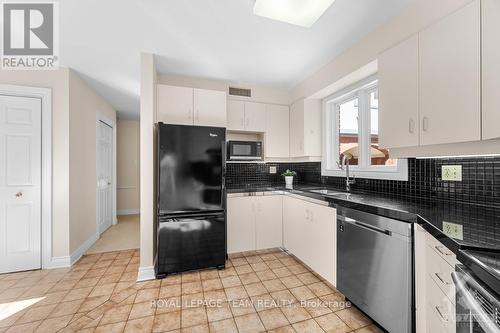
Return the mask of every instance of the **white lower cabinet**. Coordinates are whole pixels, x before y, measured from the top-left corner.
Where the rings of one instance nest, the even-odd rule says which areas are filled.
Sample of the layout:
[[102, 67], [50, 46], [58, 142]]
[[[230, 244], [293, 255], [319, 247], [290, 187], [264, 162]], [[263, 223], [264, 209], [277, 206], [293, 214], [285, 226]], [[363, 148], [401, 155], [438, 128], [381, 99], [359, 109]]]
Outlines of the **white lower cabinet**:
[[278, 247], [282, 246], [282, 195], [257, 195], [255, 196], [229, 196], [227, 199], [227, 241], [228, 253], [233, 253]]
[[281, 195], [274, 195], [270, 196], [255, 197], [256, 213], [255, 223], [256, 231], [255, 233], [256, 237], [256, 249], [264, 249], [280, 247], [282, 246], [282, 206], [283, 199]]
[[227, 196], [227, 235], [228, 253], [232, 253], [280, 247], [282, 246], [334, 286], [336, 285], [336, 260], [337, 256], [336, 249], [336, 224], [336, 210], [319, 201], [313, 202], [288, 195], [264, 195], [244, 196], [240, 194]]
[[416, 333], [456, 333], [455, 290], [451, 277], [456, 262], [456, 256], [437, 240], [428, 233], [420, 226], [417, 225], [415, 231], [415, 261], [416, 315]]
[[336, 210], [327, 206], [318, 203], [314, 203], [293, 197], [285, 196], [283, 200], [284, 247], [303, 262], [333, 285], [336, 285]]
[[309, 224], [307, 236], [307, 241], [309, 245], [308, 257], [305, 262], [309, 266], [317, 273], [336, 287], [336, 241], [337, 237], [336, 233], [337, 229], [336, 210], [327, 206], [320, 205], [312, 203], [306, 203], [306, 220]]
[[283, 246], [298, 257], [299, 257], [299, 253], [303, 252], [302, 246], [304, 246], [299, 228], [301, 225], [300, 221], [305, 219], [305, 202], [299, 199], [287, 196], [283, 197]]
[[255, 250], [255, 222], [254, 197], [246, 196], [241, 197], [227, 197], [227, 243], [228, 253], [234, 253]]

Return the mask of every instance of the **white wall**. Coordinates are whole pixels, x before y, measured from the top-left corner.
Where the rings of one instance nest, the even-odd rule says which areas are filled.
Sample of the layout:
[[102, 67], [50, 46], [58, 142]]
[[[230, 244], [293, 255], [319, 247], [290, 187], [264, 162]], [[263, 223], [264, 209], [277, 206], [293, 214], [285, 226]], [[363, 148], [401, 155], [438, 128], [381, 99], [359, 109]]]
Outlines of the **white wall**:
[[141, 84], [140, 107], [140, 182], [141, 186], [140, 191], [140, 242], [141, 246], [140, 257], [139, 280], [154, 278], [154, 273], [153, 269], [156, 245], [156, 233], [155, 222], [156, 218], [155, 199], [156, 195], [155, 176], [155, 136], [154, 125], [156, 122], [156, 89], [157, 77], [154, 56], [151, 54], [143, 53], [141, 56]]
[[140, 153], [139, 144], [140, 146], [140, 132], [139, 128], [140, 124], [138, 120], [134, 120], [118, 119], [117, 124], [117, 209], [118, 215], [123, 214], [131, 214], [139, 211], [140, 207], [140, 187], [139, 183], [140, 171], [139, 167]]
[[96, 234], [96, 205], [97, 197], [96, 159], [97, 152], [96, 125], [97, 113], [114, 122], [116, 121], [116, 112], [112, 106], [92, 89], [73, 71], [69, 69], [69, 109], [70, 113], [69, 126], [69, 134], [70, 140], [69, 144], [70, 172], [70, 253], [74, 252], [88, 240]]
[[96, 182], [95, 177], [96, 169], [95, 154], [96, 144], [95, 133], [96, 111], [101, 111], [114, 120], [115, 112], [111, 106], [84, 83], [75, 72], [67, 68], [61, 68], [57, 70], [25, 71], [0, 71], [0, 83], [28, 86], [50, 88], [52, 92], [52, 168], [53, 178], [52, 189], [53, 193], [52, 248], [52, 257], [67, 257], [96, 231]]
[[289, 90], [285, 89], [267, 86], [259, 86], [244, 84], [240, 84], [227, 81], [206, 79], [167, 74], [158, 74], [158, 83], [177, 86], [183, 86], [203, 89], [218, 90], [227, 92], [229, 86], [239, 88], [252, 89], [252, 97], [248, 98], [228, 95], [228, 99], [241, 99], [249, 101], [266, 103], [287, 105], [291, 104], [291, 95]]

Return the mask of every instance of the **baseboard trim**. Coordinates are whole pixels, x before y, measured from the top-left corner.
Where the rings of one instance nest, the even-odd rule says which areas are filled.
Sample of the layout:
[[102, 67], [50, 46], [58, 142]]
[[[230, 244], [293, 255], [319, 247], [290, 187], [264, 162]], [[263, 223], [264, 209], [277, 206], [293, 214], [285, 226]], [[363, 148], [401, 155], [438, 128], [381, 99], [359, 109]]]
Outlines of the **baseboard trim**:
[[78, 261], [90, 248], [99, 238], [99, 235], [100, 234], [96, 233], [89, 238], [76, 250], [71, 254], [70, 261], [70, 265], [72, 265]]
[[138, 273], [137, 282], [152, 280], [156, 279], [155, 274], [154, 268], [153, 266], [149, 266], [147, 267], [140, 267]]
[[48, 269], [63, 268], [70, 267], [71, 265], [71, 257], [69, 256], [61, 256], [59, 257], [52, 257], [50, 261], [44, 265], [43, 269]]
[[117, 214], [118, 216], [125, 215], [136, 215], [140, 214], [140, 209], [138, 208], [134, 209], [121, 209], [117, 210]]

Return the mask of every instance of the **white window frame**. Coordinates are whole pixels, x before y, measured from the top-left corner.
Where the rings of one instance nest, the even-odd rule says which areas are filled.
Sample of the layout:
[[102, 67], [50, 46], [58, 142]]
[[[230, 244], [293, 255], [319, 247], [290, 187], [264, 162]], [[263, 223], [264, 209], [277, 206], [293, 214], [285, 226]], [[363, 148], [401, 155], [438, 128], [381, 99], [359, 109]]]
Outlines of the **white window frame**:
[[366, 104], [370, 102], [367, 97], [371, 91], [377, 89], [378, 85], [377, 75], [373, 75], [323, 99], [323, 110], [322, 115], [323, 131], [323, 141], [322, 168], [321, 172], [323, 176], [345, 177], [345, 170], [341, 170], [338, 165], [339, 159], [339, 148], [337, 132], [338, 127], [336, 114], [338, 110], [339, 105], [354, 98], [358, 98], [359, 124], [358, 149], [360, 153], [358, 164], [350, 167], [350, 174], [358, 178], [397, 180], [408, 181], [408, 166], [407, 159], [399, 159], [396, 166], [371, 166], [369, 137], [370, 133], [370, 120], [371, 112]]

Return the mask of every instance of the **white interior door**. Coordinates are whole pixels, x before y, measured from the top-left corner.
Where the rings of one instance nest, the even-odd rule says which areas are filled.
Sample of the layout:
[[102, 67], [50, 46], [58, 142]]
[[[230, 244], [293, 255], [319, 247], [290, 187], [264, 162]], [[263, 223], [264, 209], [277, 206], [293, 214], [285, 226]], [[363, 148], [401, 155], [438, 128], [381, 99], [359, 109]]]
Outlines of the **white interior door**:
[[97, 128], [97, 136], [98, 140], [97, 149], [97, 189], [98, 193], [97, 212], [99, 234], [103, 232], [112, 225], [113, 215], [113, 128], [102, 121], [98, 121]]
[[36, 98], [18, 97], [0, 95], [0, 273], [28, 270], [41, 268], [41, 100]]

